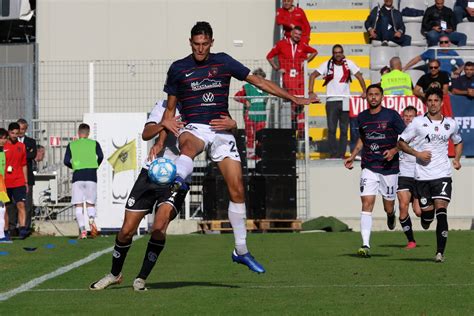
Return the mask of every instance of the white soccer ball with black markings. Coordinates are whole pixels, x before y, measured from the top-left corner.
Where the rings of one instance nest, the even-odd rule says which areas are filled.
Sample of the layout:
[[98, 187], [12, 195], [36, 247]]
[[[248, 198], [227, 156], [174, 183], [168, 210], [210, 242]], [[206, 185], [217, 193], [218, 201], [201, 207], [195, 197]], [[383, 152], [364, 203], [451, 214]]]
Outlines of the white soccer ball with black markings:
[[150, 164], [148, 172], [149, 179], [153, 182], [157, 184], [162, 185], [171, 183], [175, 179], [176, 175], [176, 166], [172, 160], [165, 158], [157, 158]]

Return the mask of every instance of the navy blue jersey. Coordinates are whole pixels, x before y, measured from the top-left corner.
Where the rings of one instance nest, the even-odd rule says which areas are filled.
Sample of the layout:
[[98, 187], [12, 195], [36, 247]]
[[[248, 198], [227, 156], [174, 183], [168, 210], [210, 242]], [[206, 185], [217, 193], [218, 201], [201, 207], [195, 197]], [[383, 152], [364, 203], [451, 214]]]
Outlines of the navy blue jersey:
[[376, 114], [370, 114], [369, 108], [358, 115], [358, 120], [360, 136], [363, 143], [362, 156], [362, 169], [366, 168], [374, 172], [386, 175], [399, 173], [399, 158], [398, 153], [389, 161], [385, 160], [382, 153], [397, 146], [398, 135], [402, 133], [405, 128], [405, 124], [400, 116], [396, 111], [382, 107], [381, 111]]
[[230, 116], [228, 110], [228, 100], [231, 77], [241, 80], [245, 80], [250, 73], [249, 69], [225, 53], [209, 54], [208, 59], [202, 62], [196, 62], [192, 55], [180, 60], [174, 62], [170, 67], [168, 71], [167, 79], [164, 90], [167, 94], [176, 96], [182, 107], [180, 113], [185, 123], [195, 123], [208, 124], [213, 119], [220, 118], [221, 114]]

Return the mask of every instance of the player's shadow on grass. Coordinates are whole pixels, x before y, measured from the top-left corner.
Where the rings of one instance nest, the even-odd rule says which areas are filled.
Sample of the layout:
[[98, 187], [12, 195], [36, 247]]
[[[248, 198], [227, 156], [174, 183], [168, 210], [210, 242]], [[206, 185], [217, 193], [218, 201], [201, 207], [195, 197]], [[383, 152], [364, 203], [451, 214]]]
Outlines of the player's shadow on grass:
[[[361, 256], [357, 254], [349, 253], [351, 254], [341, 254], [340, 256], [352, 257], [357, 258], [361, 258]], [[371, 254], [371, 257], [387, 257], [390, 255], [384, 254]]]
[[[406, 246], [406, 244], [385, 244], [383, 245], [377, 245], [377, 247], [390, 248], [405, 248]], [[421, 245], [417, 244], [416, 248], [422, 247], [426, 247], [429, 245]]]
[[160, 282], [147, 284], [147, 287], [151, 289], [174, 289], [178, 288], [194, 286], [201, 287], [224, 288], [240, 288], [240, 286], [226, 284], [222, 284], [209, 282], [191, 282], [184, 281], [180, 282]]
[[408, 261], [417, 262], [434, 262], [434, 259], [432, 258], [395, 258], [391, 260], [395, 260]]

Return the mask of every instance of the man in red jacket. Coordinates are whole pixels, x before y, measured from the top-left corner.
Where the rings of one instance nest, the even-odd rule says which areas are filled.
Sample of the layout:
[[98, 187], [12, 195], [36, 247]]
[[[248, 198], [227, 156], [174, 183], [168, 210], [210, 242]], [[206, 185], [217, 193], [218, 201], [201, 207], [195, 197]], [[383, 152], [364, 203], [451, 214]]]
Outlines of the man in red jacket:
[[26, 226], [26, 215], [25, 204], [27, 192], [27, 170], [26, 149], [25, 145], [18, 140], [18, 136], [20, 128], [18, 123], [9, 123], [8, 130], [9, 135], [7, 143], [4, 145], [4, 149], [6, 161], [5, 184], [9, 198], [15, 203], [18, 211], [18, 222], [20, 227], [19, 236], [23, 239], [27, 237], [29, 232]]
[[[301, 41], [302, 31], [299, 26], [295, 26], [291, 33], [290, 38], [283, 39], [278, 42], [267, 55], [267, 59], [274, 70], [282, 74], [284, 88], [291, 94], [300, 96], [304, 96], [304, 60], [310, 62], [318, 53], [316, 49]], [[303, 106], [297, 106], [296, 104], [292, 104], [292, 127], [297, 129], [299, 138], [303, 138], [304, 124], [304, 115]], [[274, 61], [274, 57], [278, 57], [278, 64]]]
[[309, 43], [311, 28], [304, 11], [300, 8], [293, 5], [293, 0], [283, 0], [283, 7], [277, 9], [276, 18], [276, 24], [282, 26], [284, 31], [284, 35], [286, 38], [290, 38], [290, 34], [293, 29], [298, 25], [302, 30], [302, 34], [301, 41], [307, 44]]

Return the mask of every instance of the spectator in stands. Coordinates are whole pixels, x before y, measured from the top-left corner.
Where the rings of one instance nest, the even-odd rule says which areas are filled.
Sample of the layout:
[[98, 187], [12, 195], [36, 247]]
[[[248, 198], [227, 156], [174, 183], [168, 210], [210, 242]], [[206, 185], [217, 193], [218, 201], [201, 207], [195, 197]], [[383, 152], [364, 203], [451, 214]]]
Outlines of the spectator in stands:
[[464, 70], [464, 75], [454, 80], [452, 86], [452, 93], [456, 95], [462, 95], [467, 97], [472, 100], [474, 97], [474, 63], [469, 61], [465, 63]]
[[73, 170], [72, 185], [72, 193], [71, 202], [75, 207], [76, 218], [80, 231], [79, 239], [87, 239], [86, 220], [84, 213], [84, 204], [86, 204], [88, 218], [91, 231], [91, 236], [95, 237], [98, 233], [95, 223], [96, 211], [95, 207], [97, 196], [97, 170], [103, 159], [103, 153], [100, 144], [96, 141], [89, 138], [90, 128], [88, 124], [80, 123], [78, 130], [78, 139], [68, 144], [64, 159], [64, 164]]
[[37, 148], [36, 141], [32, 138], [27, 136], [28, 123], [25, 119], [21, 118], [16, 121], [20, 127], [18, 138], [18, 140], [24, 144], [26, 148], [27, 159], [28, 187], [27, 196], [25, 205], [26, 215], [26, 226], [29, 230], [31, 227], [31, 220], [33, 209], [32, 201], [33, 197], [33, 187], [35, 183], [33, 172], [32, 165], [37, 153]]
[[[337, 43], [332, 49], [332, 56], [328, 61], [321, 64], [310, 76], [309, 89], [309, 96], [311, 100], [317, 97], [314, 91], [314, 82], [317, 77], [323, 76], [324, 81], [323, 86], [326, 86], [326, 93], [327, 95], [326, 106], [328, 133], [329, 153], [331, 158], [340, 158], [345, 157], [347, 142], [347, 130], [349, 122], [349, 106], [350, 84], [352, 80], [352, 76], [355, 76], [358, 80], [362, 89], [362, 97], [365, 98], [366, 94], [366, 89], [365, 82], [359, 67], [352, 61], [345, 58], [343, 47]], [[336, 130], [339, 122], [340, 136], [339, 142], [336, 141]]]
[[26, 226], [26, 217], [25, 204], [28, 187], [27, 159], [26, 158], [26, 148], [24, 144], [18, 141], [18, 136], [20, 132], [20, 125], [15, 122], [9, 124], [8, 129], [9, 138], [4, 148], [6, 159], [6, 166], [5, 183], [10, 201], [15, 203], [19, 227], [19, 235], [22, 240], [28, 236], [29, 232]]
[[390, 64], [391, 72], [384, 74], [381, 78], [381, 86], [384, 91], [384, 95], [402, 95], [409, 96], [414, 95], [412, 91], [413, 87], [412, 81], [410, 75], [402, 71], [402, 65], [401, 61], [399, 57], [394, 57], [390, 59]]
[[[255, 136], [258, 131], [265, 128], [267, 117], [266, 112], [267, 98], [268, 94], [260, 89], [249, 83], [246, 83], [235, 95], [235, 100], [243, 104], [244, 104], [244, 117], [246, 137], [247, 156], [252, 159], [255, 159]], [[255, 69], [252, 74], [266, 79], [266, 73], [260, 68]]]
[[449, 37], [450, 41], [459, 46], [465, 46], [467, 41], [467, 37], [464, 33], [456, 32], [456, 19], [453, 10], [444, 6], [444, 0], [435, 0], [435, 5], [434, 5], [426, 9], [422, 22], [422, 32], [426, 37], [428, 46], [435, 46], [438, 42], [441, 36], [445, 35]]
[[372, 9], [365, 23], [365, 28], [367, 29], [370, 39], [375, 40], [382, 41], [382, 46], [387, 46], [389, 40], [401, 46], [411, 46], [411, 37], [405, 34], [405, 26], [400, 11], [399, 11], [393, 7], [393, 0], [384, 0], [384, 4], [382, 7], [378, 6]]
[[41, 145], [38, 144], [37, 147], [37, 153], [35, 158], [32, 163], [32, 169], [34, 172], [38, 172], [39, 170], [39, 168], [38, 163], [43, 161], [44, 160], [45, 152], [45, 147]]
[[440, 70], [440, 62], [437, 60], [430, 60], [429, 65], [430, 72], [422, 76], [417, 82], [413, 92], [418, 97], [424, 101], [425, 99], [425, 94], [428, 89], [435, 88], [441, 89], [445, 95], [448, 94], [449, 82], [449, 77], [446, 72]]
[[[317, 54], [317, 50], [311, 47], [305, 43], [301, 42], [302, 30], [299, 26], [295, 26], [291, 32], [291, 37], [280, 40], [271, 50], [266, 57], [273, 69], [282, 75], [284, 88], [291, 94], [300, 96], [304, 96], [304, 76], [303, 67], [305, 61], [311, 61]], [[298, 138], [303, 138], [304, 132], [304, 106], [297, 106], [296, 104], [292, 104], [292, 128], [298, 129]], [[274, 62], [274, 57], [278, 57], [278, 64]]]
[[291, 32], [296, 26], [300, 27], [302, 31], [301, 42], [308, 44], [310, 38], [311, 28], [304, 11], [300, 8], [293, 5], [293, 0], [283, 0], [283, 7], [277, 9], [276, 18], [276, 24], [282, 26], [284, 31], [284, 35], [287, 39], [291, 37]]
[[[441, 71], [448, 73], [451, 77], [456, 78], [462, 72], [464, 63], [455, 50], [451, 49], [441, 49], [436, 52], [432, 49], [429, 49], [420, 55], [415, 57], [407, 63], [403, 69], [405, 71], [422, 60], [427, 61], [438, 58], [441, 65]], [[440, 37], [439, 44], [440, 47], [445, 47], [447, 48], [451, 46], [451, 43], [448, 36], [445, 35]], [[459, 57], [457, 58], [446, 58], [444, 57]]]
[[462, 22], [464, 18], [467, 18], [469, 22], [474, 22], [474, 0], [457, 0], [454, 7], [454, 14], [456, 18], [456, 22], [457, 24]]

